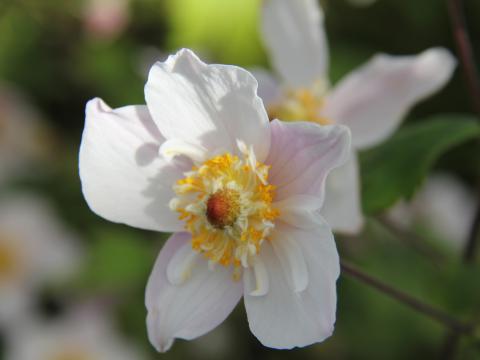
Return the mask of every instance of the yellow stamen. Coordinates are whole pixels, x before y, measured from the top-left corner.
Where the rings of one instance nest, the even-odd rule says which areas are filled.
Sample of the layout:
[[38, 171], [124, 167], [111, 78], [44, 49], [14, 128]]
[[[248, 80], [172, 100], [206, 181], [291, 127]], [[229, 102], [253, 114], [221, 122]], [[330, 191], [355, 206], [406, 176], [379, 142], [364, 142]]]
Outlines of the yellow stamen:
[[67, 349], [58, 353], [54, 355], [53, 354], [52, 360], [93, 360], [92, 356], [91, 356], [87, 353], [79, 348], [80, 349]]
[[8, 236], [9, 235], [0, 234], [0, 281], [12, 278], [18, 275], [20, 271], [21, 266], [19, 257], [18, 250], [15, 245], [14, 239]]
[[279, 215], [278, 210], [272, 207], [274, 196], [275, 187], [267, 182], [269, 166], [255, 161], [252, 150], [245, 149], [245, 153], [243, 159], [229, 153], [213, 157], [197, 167], [186, 173], [183, 179], [178, 180], [174, 188], [177, 196], [170, 204], [171, 208], [179, 213], [179, 218], [185, 221], [185, 229], [192, 234], [192, 249], [201, 253], [211, 262], [234, 267], [234, 279], [238, 279], [241, 274], [241, 268], [251, 266], [253, 258], [260, 251], [262, 242], [267, 238], [274, 226], [273, 222]]
[[285, 121], [309, 121], [324, 125], [332, 124], [330, 120], [321, 114], [324, 105], [324, 101], [322, 97], [316, 94], [313, 90], [306, 89], [287, 90], [284, 100], [280, 103], [274, 104], [268, 107], [268, 113], [271, 120], [276, 118]]

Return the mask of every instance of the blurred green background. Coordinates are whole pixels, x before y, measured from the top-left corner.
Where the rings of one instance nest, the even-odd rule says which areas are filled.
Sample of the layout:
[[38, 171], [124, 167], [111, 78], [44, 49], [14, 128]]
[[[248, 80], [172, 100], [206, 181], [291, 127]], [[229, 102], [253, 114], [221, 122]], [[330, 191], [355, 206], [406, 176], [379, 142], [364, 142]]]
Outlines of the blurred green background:
[[[86, 264], [74, 278], [55, 286], [48, 286], [38, 295], [38, 311], [48, 319], [60, 316], [73, 303], [95, 298], [114, 300], [110, 309], [119, 331], [140, 347], [150, 359], [281, 359], [285, 358], [318, 359], [382, 359], [437, 358], [442, 351], [447, 331], [443, 326], [362, 284], [343, 276], [339, 280], [337, 322], [334, 335], [323, 343], [303, 349], [282, 352], [263, 348], [249, 331], [243, 307], [239, 306], [223, 325], [205, 337], [191, 342], [177, 341], [168, 354], [156, 354], [148, 342], [145, 329], [144, 288], [155, 258], [167, 235], [142, 231], [104, 221], [89, 210], [81, 194], [77, 168], [77, 158], [83, 125], [85, 102], [91, 98], [101, 97], [112, 107], [144, 103], [143, 88], [149, 66], [181, 47], [191, 47], [208, 62], [236, 64], [249, 68], [270, 66], [258, 32], [260, 0], [132, 0], [127, 2], [115, 27], [89, 23], [87, 1], [31, 0], [0, 0], [0, 86], [20, 94], [42, 119], [40, 134], [35, 138], [40, 144], [26, 170], [9, 176], [7, 182], [0, 187], [0, 193], [33, 192], [49, 199], [65, 224], [81, 237], [87, 252]], [[421, 234], [425, 245], [439, 257], [427, 255], [383, 223], [376, 210], [369, 218], [364, 232], [357, 238], [336, 237], [340, 255], [381, 279], [462, 319], [477, 319], [480, 310], [479, 265], [462, 265], [459, 252], [429, 234], [428, 229], [413, 229]], [[369, 6], [357, 6], [346, 0], [321, 1], [326, 13], [326, 25], [331, 52], [331, 76], [333, 83], [378, 52], [397, 54], [414, 54], [433, 46], [443, 46], [455, 51], [445, 0], [378, 0]], [[412, 109], [404, 126], [415, 125], [434, 115], [455, 113], [467, 116], [472, 113], [461, 73], [458, 68], [451, 82], [438, 94]], [[434, 169], [456, 174], [466, 186], [476, 189], [480, 178], [480, 146], [473, 140], [451, 145], [435, 157]], [[465, 0], [467, 20], [476, 58], [480, 60], [480, 1]], [[462, 359], [480, 359], [480, 339], [466, 336], [461, 342], [457, 355]], [[390, 181], [388, 176], [404, 176], [400, 174], [385, 174], [381, 181]], [[382, 189], [367, 196], [382, 196]]]

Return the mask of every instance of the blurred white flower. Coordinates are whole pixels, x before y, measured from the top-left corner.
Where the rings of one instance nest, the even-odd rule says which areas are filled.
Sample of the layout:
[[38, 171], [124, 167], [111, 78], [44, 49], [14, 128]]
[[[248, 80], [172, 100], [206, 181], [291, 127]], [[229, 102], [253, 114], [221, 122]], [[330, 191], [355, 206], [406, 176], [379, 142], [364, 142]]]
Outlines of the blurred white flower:
[[383, 141], [395, 131], [406, 114], [414, 104], [437, 91], [449, 80], [455, 67], [455, 60], [447, 49], [431, 48], [416, 56], [393, 56], [382, 54], [376, 55], [368, 62], [341, 80], [332, 90], [329, 86], [328, 73], [328, 48], [324, 25], [324, 15], [316, 0], [264, 0], [263, 5], [262, 30], [264, 40], [271, 57], [272, 64], [280, 79], [280, 83], [265, 71], [255, 73], [259, 83], [259, 93], [268, 108], [270, 118], [295, 121], [300, 120], [314, 122], [321, 125], [330, 124], [342, 124], [348, 126], [352, 132], [352, 143], [354, 150], [348, 162], [334, 171], [328, 179], [325, 203], [321, 213], [334, 230], [347, 233], [355, 233], [361, 230], [363, 222], [360, 201], [358, 166], [356, 151], [371, 147]]
[[35, 296], [40, 287], [49, 282], [62, 280], [76, 270], [80, 260], [79, 245], [74, 237], [64, 228], [48, 205], [42, 200], [31, 195], [10, 195], [0, 198], [0, 325], [5, 326], [21, 320], [29, 310], [35, 300]]
[[414, 198], [409, 202], [401, 201], [388, 211], [388, 217], [398, 225], [407, 228], [411, 229], [418, 226], [425, 228], [436, 238], [442, 241], [453, 249], [459, 250], [463, 249], [473, 222], [475, 211], [475, 197], [472, 193], [460, 180], [449, 174], [439, 173], [429, 177], [423, 186], [416, 194]]
[[129, 10], [130, 0], [86, 0], [86, 5], [84, 19], [86, 30], [94, 36], [107, 39], [113, 38], [121, 33], [126, 27], [129, 21]]
[[32, 164], [36, 161], [41, 160], [46, 158], [49, 152], [49, 132], [35, 108], [17, 91], [12, 87], [6, 84], [0, 84], [0, 183], [4, 182], [8, 179], [15, 177], [32, 170]]
[[7, 337], [6, 346], [6, 355], [5, 360], [135, 360], [146, 359], [135, 347], [120, 336], [106, 315], [107, 311], [94, 311], [91, 310], [76, 312], [65, 317], [49, 322], [32, 319], [18, 327]]
[[145, 229], [175, 233], [165, 244], [156, 262], [146, 289], [147, 323], [150, 341], [160, 351], [167, 351], [175, 338], [194, 339], [213, 329], [225, 319], [243, 295], [251, 331], [264, 345], [277, 348], [290, 348], [319, 342], [331, 335], [335, 319], [336, 301], [335, 283], [339, 273], [339, 260], [331, 230], [318, 213], [324, 198], [324, 181], [330, 170], [344, 162], [349, 153], [350, 134], [347, 127], [339, 126], [320, 127], [306, 122], [288, 123], [270, 122], [261, 100], [256, 94], [257, 82], [251, 74], [241, 68], [225, 65], [206, 65], [193, 52], [183, 49], [163, 63], [157, 62], [152, 68], [145, 88], [146, 106], [129, 106], [113, 110], [98, 98], [87, 103], [85, 127], [80, 152], [80, 174], [84, 196], [93, 211], [109, 220]]

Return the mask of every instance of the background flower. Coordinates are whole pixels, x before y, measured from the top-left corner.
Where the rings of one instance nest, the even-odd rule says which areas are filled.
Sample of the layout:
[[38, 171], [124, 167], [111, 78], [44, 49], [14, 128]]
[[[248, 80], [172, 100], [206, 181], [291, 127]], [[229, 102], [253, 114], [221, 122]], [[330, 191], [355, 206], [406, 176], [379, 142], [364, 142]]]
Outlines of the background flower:
[[20, 91], [13, 86], [3, 82], [0, 86], [0, 182], [5, 182], [28, 172], [27, 168], [34, 168], [39, 172], [46, 171], [36, 164], [41, 160], [45, 160], [51, 157], [54, 147], [54, 139], [48, 126], [44, 121], [38, 111], [25, 97]]
[[32, 319], [28, 322], [21, 325], [8, 337], [7, 342], [6, 360], [22, 360], [26, 359], [57, 360], [83, 359], [94, 360], [139, 360], [145, 358], [138, 349], [116, 333], [112, 324], [112, 320], [108, 315], [106, 309], [91, 308], [78, 308], [60, 318], [50, 321], [39, 319]]
[[403, 201], [399, 203], [388, 212], [389, 218], [401, 226], [407, 229], [413, 229], [417, 228], [441, 241], [447, 246], [459, 251], [463, 250], [469, 234], [469, 230], [473, 224], [475, 209], [475, 194], [458, 179], [449, 174], [439, 173], [430, 176], [422, 187], [411, 201]]
[[[329, 53], [324, 26], [324, 13], [315, 0], [303, 0], [296, 2], [285, 0], [268, 0], [263, 3], [262, 22], [262, 34], [271, 58], [272, 65], [280, 77], [281, 89], [264, 73], [258, 75], [261, 91], [272, 118], [278, 117], [287, 120], [303, 120], [315, 122], [322, 125], [332, 123], [344, 124], [351, 129], [354, 150], [361, 150], [376, 145], [384, 140], [394, 132], [410, 108], [417, 102], [439, 90], [450, 78], [455, 66], [455, 60], [445, 48], [431, 48], [416, 56], [402, 56], [376, 55], [364, 65], [347, 75], [334, 87], [330, 90], [328, 77]], [[347, 233], [359, 233], [363, 224], [360, 194], [357, 154], [353, 152], [349, 161], [342, 167], [333, 172], [327, 183], [329, 189], [322, 213], [334, 230]]]
[[12, 328], [29, 316], [35, 304], [36, 297], [43, 287], [55, 281], [65, 281], [77, 271], [82, 257], [80, 245], [75, 237], [59, 221], [54, 212], [45, 201], [32, 195], [10, 195], [0, 197], [0, 321], [2, 326]]

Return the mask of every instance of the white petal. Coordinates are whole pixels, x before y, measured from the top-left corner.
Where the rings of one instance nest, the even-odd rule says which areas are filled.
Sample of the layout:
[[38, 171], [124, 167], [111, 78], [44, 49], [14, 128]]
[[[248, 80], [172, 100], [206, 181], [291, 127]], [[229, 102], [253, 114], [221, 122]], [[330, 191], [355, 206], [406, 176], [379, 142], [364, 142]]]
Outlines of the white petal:
[[274, 202], [273, 207], [279, 210], [281, 220], [293, 226], [308, 229], [308, 228], [317, 226], [323, 220], [319, 218], [317, 210], [322, 206], [322, 199], [316, 196], [304, 195], [295, 195], [280, 201]]
[[170, 261], [181, 248], [190, 242], [191, 238], [190, 234], [184, 233], [176, 233], [168, 240], [162, 249], [158, 257], [146, 288], [147, 326], [150, 342], [159, 352], [167, 351], [176, 337], [189, 340], [200, 336], [213, 329], [221, 323], [233, 309], [241, 297], [243, 288], [241, 282], [232, 281], [232, 270], [219, 265], [212, 271], [208, 269], [207, 260], [199, 259], [192, 270], [190, 279], [181, 285], [173, 285], [167, 278], [167, 268]]
[[269, 176], [269, 182], [277, 186], [276, 195], [276, 202], [295, 195], [311, 195], [319, 198], [319, 208], [323, 201], [326, 176], [332, 169], [344, 163], [349, 156], [350, 138], [350, 133], [347, 127], [337, 125], [321, 126], [312, 123], [302, 122], [287, 123], [276, 120], [271, 122], [272, 143], [266, 164], [271, 165]]
[[258, 94], [263, 101], [266, 107], [267, 106], [281, 101], [282, 95], [282, 90], [277, 80], [268, 71], [261, 69], [251, 69], [251, 73], [256, 79], [258, 83]]
[[445, 85], [450, 78], [456, 65], [456, 61], [447, 49], [439, 48], [432, 48], [416, 56], [400, 56], [378, 55], [357, 70], [351, 73], [337, 85], [326, 101], [324, 115], [338, 123], [349, 126], [352, 132], [353, 145], [358, 148], [370, 147], [382, 141], [394, 132], [407, 112], [417, 102], [433, 94]]
[[190, 279], [194, 267], [198, 258], [199, 253], [193, 250], [190, 242], [186, 242], [182, 247], [177, 250], [168, 263], [167, 270], [167, 278], [172, 285], [180, 285], [184, 283]]
[[265, 265], [260, 257], [257, 257], [253, 266], [253, 273], [255, 280], [255, 285], [254, 289], [249, 292], [250, 296], [262, 296], [268, 293], [269, 286], [269, 282], [268, 275]]
[[[339, 260], [331, 230], [325, 225], [319, 227], [313, 231], [306, 231], [280, 224], [277, 229], [281, 233], [286, 233], [299, 244], [302, 250], [309, 275], [308, 287], [303, 292], [294, 292], [289, 285], [280, 261], [274, 252], [269, 242], [265, 242], [261, 249], [260, 255], [265, 263], [270, 281], [269, 291], [265, 296], [255, 297], [248, 295], [253, 283], [245, 282], [245, 303], [250, 329], [263, 345], [274, 348], [285, 349], [305, 346], [324, 340], [332, 334], [335, 319], [336, 305], [336, 281], [339, 275]], [[278, 239], [272, 238], [272, 243]]]
[[245, 70], [235, 66], [223, 65], [206, 65], [191, 51], [183, 49], [163, 63], [158, 62], [151, 68], [145, 90], [147, 104], [154, 120], [161, 132], [168, 139], [179, 139], [195, 145], [202, 145], [210, 151], [221, 149], [236, 152], [236, 139], [254, 147], [255, 152], [260, 161], [264, 160], [269, 148], [268, 117], [261, 100], [256, 93], [258, 85], [254, 77]]
[[265, 0], [262, 15], [262, 26], [263, 38], [270, 53], [273, 66], [282, 77], [287, 85], [293, 87], [308, 87], [318, 80], [325, 80], [328, 69], [328, 46], [324, 28], [324, 15], [316, 0]]
[[176, 156], [184, 155], [191, 159], [196, 164], [202, 163], [208, 159], [208, 151], [205, 147], [198, 145], [192, 144], [179, 139], [171, 139], [164, 142], [160, 147], [159, 151], [161, 155], [168, 159], [172, 159]]
[[288, 233], [283, 233], [276, 230], [272, 237], [276, 240], [271, 242], [274, 252], [278, 259], [283, 269], [285, 276], [290, 287], [293, 291], [298, 292], [304, 291], [307, 288], [309, 280], [309, 276], [304, 254], [303, 253], [301, 247], [296, 239], [292, 239]]
[[329, 175], [327, 179], [326, 186], [325, 202], [321, 210], [322, 215], [334, 231], [349, 234], [357, 234], [362, 229], [364, 220], [363, 218], [361, 206], [360, 181], [358, 166], [358, 161], [356, 152], [352, 152], [348, 161], [343, 165], [333, 170]]
[[168, 202], [174, 195], [172, 187], [176, 179], [183, 175], [174, 163], [169, 163], [158, 156], [159, 147], [163, 139], [151, 119], [146, 106], [130, 106], [113, 110], [100, 99], [94, 99], [88, 102], [86, 110], [86, 119], [79, 156], [79, 168], [83, 194], [91, 209], [99, 215], [113, 222], [118, 222], [141, 228], [162, 231], [172, 231], [181, 230], [183, 225], [178, 219], [176, 214], [169, 209]]

